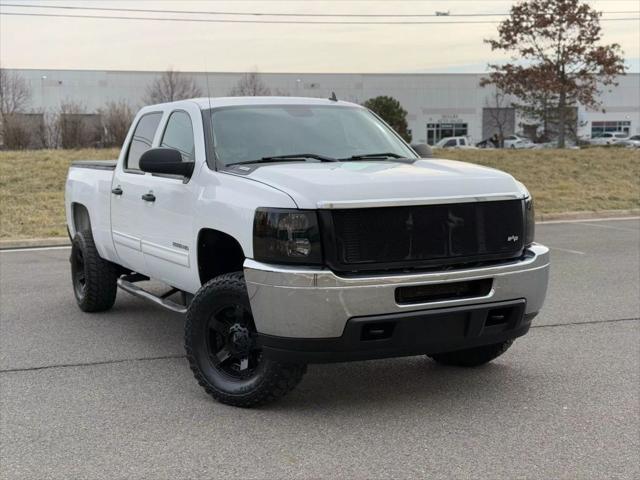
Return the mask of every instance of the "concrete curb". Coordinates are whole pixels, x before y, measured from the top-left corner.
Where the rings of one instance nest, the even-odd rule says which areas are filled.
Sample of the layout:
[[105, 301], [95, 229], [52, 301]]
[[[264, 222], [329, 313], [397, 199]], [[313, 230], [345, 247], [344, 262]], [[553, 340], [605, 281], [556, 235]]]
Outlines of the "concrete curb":
[[[536, 222], [546, 222], [553, 221], [560, 222], [565, 221], [616, 218], [635, 217], [640, 216], [640, 209], [629, 209], [627, 210], [614, 210], [600, 211], [555, 213], [540, 215], [536, 218]], [[16, 239], [0, 240], [0, 250], [22, 248], [26, 249], [31, 248], [37, 248], [63, 246], [70, 246], [70, 240], [66, 237], [50, 237], [48, 238], [22, 239]]]
[[70, 241], [68, 237], [49, 237], [45, 238], [23, 239], [16, 239], [0, 240], [0, 250], [19, 248], [36, 248], [60, 246], [66, 246], [70, 245]]

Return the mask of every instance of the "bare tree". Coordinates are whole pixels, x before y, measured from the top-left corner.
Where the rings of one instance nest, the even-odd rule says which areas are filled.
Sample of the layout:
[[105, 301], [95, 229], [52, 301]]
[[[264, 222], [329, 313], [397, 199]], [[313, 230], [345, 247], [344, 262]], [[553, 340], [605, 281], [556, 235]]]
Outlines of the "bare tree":
[[39, 148], [57, 148], [58, 144], [58, 139], [56, 119], [55, 115], [45, 109], [40, 109], [35, 113], [41, 117], [33, 129], [33, 140], [35, 145]]
[[2, 121], [2, 142], [7, 149], [14, 150], [28, 149], [31, 142], [31, 137], [28, 123], [22, 115], [18, 113], [8, 114], [3, 116]]
[[233, 87], [229, 93], [230, 96], [267, 96], [271, 95], [271, 90], [261, 79], [257, 71], [244, 74], [237, 84]]
[[31, 98], [31, 88], [25, 79], [16, 73], [11, 73], [4, 69], [0, 68], [0, 134], [2, 138], [2, 142], [7, 148], [14, 149], [20, 149], [27, 148], [30, 142], [29, 130], [20, 112], [23, 112], [26, 107], [29, 103]]
[[99, 142], [99, 126], [97, 120], [99, 116], [87, 113], [83, 104], [71, 100], [67, 100], [61, 103], [56, 115], [56, 126], [60, 147], [65, 149], [95, 147]]
[[497, 87], [496, 87], [490, 96], [485, 101], [486, 112], [491, 122], [491, 127], [497, 129], [498, 141], [497, 147], [502, 148], [504, 147], [504, 139], [506, 135], [506, 130], [510, 123], [513, 110], [511, 103], [503, 90]]
[[169, 102], [198, 97], [202, 96], [201, 90], [196, 84], [193, 78], [186, 75], [176, 70], [170, 68], [159, 77], [154, 80], [147, 88], [143, 101], [147, 104], [153, 104]]
[[123, 144], [132, 120], [134, 116], [134, 112], [129, 104], [122, 100], [118, 102], [112, 101], [108, 102], [104, 107], [97, 111], [100, 116], [101, 126], [101, 135], [100, 144], [105, 147], [121, 146]]
[[0, 115], [10, 115], [24, 110], [31, 100], [31, 89], [28, 83], [23, 77], [16, 73], [12, 73], [0, 68]]

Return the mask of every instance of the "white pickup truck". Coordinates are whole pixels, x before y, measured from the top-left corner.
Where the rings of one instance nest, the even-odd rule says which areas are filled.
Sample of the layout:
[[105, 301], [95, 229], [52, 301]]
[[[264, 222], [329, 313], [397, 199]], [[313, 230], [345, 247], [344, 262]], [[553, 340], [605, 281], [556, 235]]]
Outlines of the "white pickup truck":
[[[218, 401], [239, 406], [254, 406], [284, 395], [301, 380], [307, 364], [424, 354], [445, 365], [478, 366], [500, 356], [517, 337], [526, 334], [546, 295], [549, 267], [549, 249], [534, 242], [533, 202], [526, 188], [507, 173], [462, 162], [422, 158], [375, 114], [358, 105], [332, 99], [247, 97], [197, 99], [144, 107], [135, 118], [117, 161], [76, 162], [71, 166], [66, 184], [66, 214], [72, 245], [71, 268], [74, 293], [80, 309], [89, 312], [108, 310], [114, 303], [118, 288], [186, 315], [185, 344], [187, 358], [198, 382]], [[166, 293], [158, 293], [158, 285], [166, 285]]]

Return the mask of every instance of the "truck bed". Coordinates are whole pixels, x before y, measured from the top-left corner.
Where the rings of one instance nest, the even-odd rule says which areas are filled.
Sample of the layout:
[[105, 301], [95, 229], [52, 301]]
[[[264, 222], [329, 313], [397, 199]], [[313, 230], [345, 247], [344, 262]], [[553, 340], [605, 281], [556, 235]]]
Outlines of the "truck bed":
[[72, 162], [71, 166], [77, 168], [83, 168], [103, 170], [114, 170], [117, 164], [117, 160], [99, 160], [101, 161], [93, 160], [84, 160], [82, 161], [76, 161]]
[[70, 227], [70, 235], [75, 235], [74, 204], [83, 205], [89, 215], [92, 232], [99, 253], [102, 258], [113, 261], [114, 259], [111, 235], [110, 209], [112, 182], [116, 164], [116, 160], [106, 161], [76, 161], [71, 163], [68, 173], [65, 188], [65, 202], [67, 223]]

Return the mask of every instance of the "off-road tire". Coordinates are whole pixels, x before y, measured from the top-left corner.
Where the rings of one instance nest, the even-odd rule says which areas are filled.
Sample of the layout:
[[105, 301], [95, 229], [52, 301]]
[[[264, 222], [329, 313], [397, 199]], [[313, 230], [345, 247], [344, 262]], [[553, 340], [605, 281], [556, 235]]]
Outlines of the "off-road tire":
[[301, 380], [306, 370], [306, 365], [279, 362], [262, 356], [252, 376], [244, 379], [233, 378], [218, 369], [211, 360], [205, 337], [208, 333], [208, 322], [213, 313], [229, 305], [240, 305], [250, 312], [250, 305], [243, 273], [234, 272], [215, 277], [202, 286], [195, 296], [188, 309], [185, 328], [185, 348], [190, 367], [196, 379], [206, 392], [219, 402], [238, 407], [255, 407], [278, 399], [293, 389]]
[[[73, 239], [70, 259], [72, 279], [76, 300], [80, 309], [86, 312], [98, 312], [110, 309], [115, 302], [117, 290], [118, 266], [100, 257], [90, 230], [84, 230], [76, 233]], [[79, 254], [82, 260], [78, 262]]]
[[509, 340], [495, 344], [478, 347], [450, 352], [427, 355], [432, 359], [438, 363], [451, 366], [470, 367], [476, 367], [487, 363], [502, 355], [513, 344], [514, 340]]

